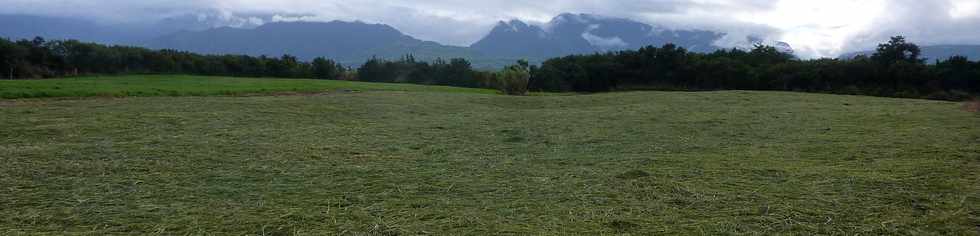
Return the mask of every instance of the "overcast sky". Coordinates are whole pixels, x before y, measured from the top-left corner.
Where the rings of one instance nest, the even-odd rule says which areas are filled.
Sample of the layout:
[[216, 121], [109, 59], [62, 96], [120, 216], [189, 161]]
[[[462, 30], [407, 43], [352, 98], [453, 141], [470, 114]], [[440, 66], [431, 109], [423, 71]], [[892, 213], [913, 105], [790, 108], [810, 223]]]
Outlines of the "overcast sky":
[[448, 44], [466, 46], [483, 37], [497, 21], [515, 18], [535, 22], [546, 22], [556, 15], [565, 12], [597, 14], [627, 18], [671, 28], [716, 30], [734, 35], [718, 43], [722, 46], [729, 45], [749, 34], [763, 35], [770, 39], [788, 42], [804, 57], [834, 56], [843, 52], [869, 48], [893, 35], [901, 34], [920, 44], [980, 44], [980, 0], [622, 0], [486, 0], [482, 1], [466, 0], [0, 0], [0, 13], [31, 14], [85, 17], [108, 23], [129, 22], [148, 22], [171, 16], [201, 12], [221, 13], [224, 17], [247, 21], [250, 15], [281, 15], [281, 20], [294, 20], [297, 15], [306, 20], [359, 20], [367, 22], [389, 24], [414, 37]]

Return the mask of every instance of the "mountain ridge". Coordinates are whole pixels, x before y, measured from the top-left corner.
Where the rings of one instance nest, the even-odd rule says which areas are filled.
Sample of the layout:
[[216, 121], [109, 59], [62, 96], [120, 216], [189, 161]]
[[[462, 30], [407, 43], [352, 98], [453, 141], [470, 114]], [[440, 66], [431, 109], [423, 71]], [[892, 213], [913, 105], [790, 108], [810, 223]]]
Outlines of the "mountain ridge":
[[[306, 61], [318, 57], [326, 57], [350, 66], [356, 66], [371, 58], [397, 59], [409, 53], [422, 60], [457, 58], [469, 59], [478, 68], [499, 68], [520, 59], [526, 59], [536, 64], [550, 58], [574, 54], [587, 54], [623, 50], [633, 50], [646, 46], [661, 46], [669, 42], [695, 52], [710, 52], [721, 49], [713, 44], [726, 34], [703, 30], [673, 30], [629, 19], [589, 14], [562, 13], [543, 24], [532, 24], [516, 19], [501, 21], [482, 38], [468, 46], [451, 46], [410, 36], [387, 24], [335, 20], [326, 22], [290, 21], [274, 21], [266, 16], [244, 17], [230, 19], [206, 15], [182, 15], [143, 25], [141, 30], [129, 30], [141, 26], [133, 25], [107, 31], [108, 27], [82, 21], [74, 23], [82, 26], [73, 26], [69, 20], [51, 20], [51, 30], [45, 31], [43, 27], [31, 27], [30, 19], [13, 22], [20, 27], [5, 33], [0, 28], [0, 35], [25, 37], [29, 34], [41, 32], [61, 39], [68, 38], [105, 43], [112, 37], [120, 38], [107, 43], [140, 46], [156, 49], [172, 49], [207, 54], [236, 54], [276, 56], [289, 54]], [[115, 35], [129, 31], [138, 32], [139, 36], [125, 37]], [[104, 37], [93, 37], [100, 34], [109, 35]]]
[[696, 52], [710, 52], [720, 48], [713, 44], [725, 34], [703, 30], [672, 30], [628, 19], [588, 14], [562, 13], [540, 27], [519, 20], [499, 21], [488, 35], [471, 45], [471, 47], [483, 52], [498, 56], [515, 57], [547, 58], [565, 55], [634, 49], [650, 45], [661, 46], [670, 42]]
[[349, 65], [361, 63], [371, 57], [386, 58], [390, 59], [412, 54], [421, 59], [428, 60], [439, 58], [459, 57], [480, 59], [480, 55], [467, 48], [443, 45], [435, 42], [420, 40], [405, 34], [388, 25], [357, 22], [331, 21], [329, 22], [273, 22], [251, 29], [244, 29], [225, 27], [199, 31], [185, 31], [164, 36], [145, 43], [143, 46], [158, 49], [176, 49], [208, 54], [243, 54], [257, 56], [266, 55], [271, 56], [289, 54], [304, 60], [311, 60], [316, 57], [327, 57]]

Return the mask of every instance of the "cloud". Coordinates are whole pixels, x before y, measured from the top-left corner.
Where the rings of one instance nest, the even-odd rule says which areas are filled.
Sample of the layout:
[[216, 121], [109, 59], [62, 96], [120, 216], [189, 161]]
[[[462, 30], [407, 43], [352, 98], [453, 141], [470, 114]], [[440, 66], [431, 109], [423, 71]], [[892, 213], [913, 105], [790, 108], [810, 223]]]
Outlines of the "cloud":
[[617, 48], [623, 48], [629, 45], [619, 37], [608, 37], [608, 38], [595, 35], [590, 33], [591, 32], [587, 32], [582, 34], [583, 38], [592, 45], [600, 48], [606, 50]]
[[31, 14], [84, 17], [107, 23], [153, 22], [170, 17], [207, 12], [224, 18], [223, 24], [241, 27], [274, 21], [303, 20], [313, 21], [352, 20], [389, 24], [412, 36], [447, 44], [465, 46], [480, 39], [500, 20], [519, 19], [531, 22], [543, 23], [563, 12], [586, 13], [628, 18], [668, 28], [683, 29], [705, 29], [729, 33], [716, 44], [723, 46], [738, 46], [748, 36], [757, 36], [767, 41], [783, 41], [791, 43], [801, 57], [832, 57], [848, 51], [868, 49], [894, 35], [906, 35], [912, 41], [924, 44], [956, 43], [961, 44], [980, 44], [980, 3], [976, 0], [750, 0], [542, 0], [534, 1], [512, 0], [481, 1], [459, 0], [139, 0], [0, 0], [2, 14]]
[[626, 47], [629, 45], [619, 37], [603, 37], [596, 35], [592, 34], [592, 31], [599, 29], [600, 25], [590, 25], [585, 32], [580, 35], [588, 42], [592, 45], [598, 47], [602, 49], [607, 50], [615, 48], [621, 48]]
[[869, 24], [872, 29], [861, 31], [848, 40], [848, 44], [843, 46], [844, 51], [869, 48], [891, 36], [898, 35], [905, 35], [909, 40], [922, 44], [980, 44], [980, 2], [973, 0], [941, 0], [931, 1], [895, 0], [883, 8], [882, 13], [873, 19]]

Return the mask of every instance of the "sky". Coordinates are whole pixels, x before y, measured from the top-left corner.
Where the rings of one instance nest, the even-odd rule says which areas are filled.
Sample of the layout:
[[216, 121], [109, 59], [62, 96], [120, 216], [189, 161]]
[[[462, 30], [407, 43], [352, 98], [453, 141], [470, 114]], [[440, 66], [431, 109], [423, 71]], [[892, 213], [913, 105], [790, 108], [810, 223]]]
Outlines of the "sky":
[[309, 21], [354, 20], [392, 25], [410, 36], [451, 45], [466, 46], [482, 38], [498, 21], [516, 19], [542, 24], [560, 13], [585, 13], [627, 18], [668, 28], [716, 30], [730, 35], [718, 42], [719, 46], [736, 45], [748, 35], [758, 35], [773, 41], [783, 41], [792, 45], [801, 58], [833, 57], [846, 52], [869, 49], [895, 35], [902, 35], [919, 44], [980, 44], [980, 0], [676, 0], [470, 0], [0, 0], [0, 14], [29, 14], [55, 16], [81, 17], [107, 23], [149, 22], [180, 15], [208, 13], [243, 25], [279, 21], [305, 20]]

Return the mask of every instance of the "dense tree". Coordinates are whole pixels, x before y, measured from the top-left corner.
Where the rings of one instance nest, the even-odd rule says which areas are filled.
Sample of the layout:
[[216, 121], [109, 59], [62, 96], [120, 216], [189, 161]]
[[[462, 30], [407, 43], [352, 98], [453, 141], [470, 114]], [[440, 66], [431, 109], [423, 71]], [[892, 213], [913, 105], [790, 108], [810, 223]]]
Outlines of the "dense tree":
[[937, 98], [942, 99], [947, 97], [950, 99], [961, 99], [965, 98], [964, 93], [980, 91], [980, 63], [969, 61], [966, 57], [956, 56], [943, 61], [939, 61], [933, 69], [933, 74], [941, 80], [928, 85], [933, 90], [943, 90], [943, 88], [950, 88], [950, 94], [939, 94]]
[[452, 59], [448, 62], [441, 59], [437, 59], [430, 62], [417, 61], [413, 56], [408, 55], [396, 61], [391, 61], [375, 58], [370, 59], [361, 66], [358, 70], [358, 79], [362, 81], [375, 82], [406, 83], [410, 83], [434, 85], [442, 85], [466, 87], [477, 87], [481, 86], [479, 81], [475, 78], [476, 72], [471, 68], [471, 63], [464, 59], [458, 58]]
[[[151, 50], [137, 47], [115, 46], [108, 46], [71, 40], [46, 41], [42, 37], [31, 40], [12, 41], [0, 38], [0, 62], [5, 75], [2, 77], [17, 78], [42, 78], [91, 74], [165, 73], [236, 76], [301, 78], [329, 78], [334, 79], [341, 76], [328, 76], [322, 77], [314, 76], [312, 63], [303, 62], [290, 55], [284, 55], [278, 59], [264, 56], [256, 57], [240, 55], [203, 55], [172, 50]], [[333, 75], [343, 74], [344, 69], [335, 62], [321, 58], [320, 64], [333, 68]]]
[[[760, 45], [748, 50], [730, 49], [707, 53], [694, 53], [672, 44], [659, 47], [648, 46], [635, 50], [584, 55], [572, 55], [547, 60], [538, 67], [523, 61], [500, 72], [476, 71], [466, 59], [420, 61], [410, 54], [394, 61], [376, 58], [367, 61], [354, 72], [333, 61], [321, 57], [307, 63], [288, 54], [278, 57], [235, 55], [204, 55], [172, 50], [152, 50], [136, 47], [108, 46], [71, 40], [48, 41], [42, 38], [13, 41], [0, 38], [0, 70], [5, 78], [43, 78], [92, 74], [118, 74], [151, 73], [262, 77], [335, 79], [350, 79], [373, 82], [409, 83], [471, 87], [510, 88], [527, 87], [531, 91], [590, 92], [643, 89], [704, 90], [741, 89], [799, 91], [943, 99], [962, 99], [980, 93], [980, 64], [963, 57], [952, 57], [928, 66], [920, 57], [920, 48], [901, 37], [895, 37], [880, 46], [871, 57], [861, 56], [846, 60], [830, 59], [800, 60], [773, 47]], [[526, 82], [511, 83], [517, 80], [500, 78], [522, 78], [524, 73], [530, 75]]]
[[29, 53], [27, 49], [18, 45], [13, 42], [4, 39], [0, 39], [0, 59], [4, 63], [3, 67], [3, 71], [7, 72], [6, 75], [9, 79], [14, 79], [16, 75], [16, 69], [22, 62], [26, 58]]
[[963, 57], [954, 57], [928, 66], [919, 57], [920, 51], [918, 46], [907, 42], [901, 37], [896, 37], [881, 45], [872, 57], [858, 57], [848, 60], [828, 59], [800, 60], [773, 47], [759, 45], [748, 51], [733, 49], [704, 54], [688, 52], [682, 48], [668, 44], [661, 48], [645, 47], [635, 51], [625, 51], [614, 53], [569, 56], [547, 60], [532, 75], [530, 86], [533, 91], [562, 91], [597, 92], [613, 90], [652, 89], [708, 90], [739, 89], [802, 91], [904, 97], [925, 97], [947, 99], [963, 99], [962, 94], [980, 94], [979, 63], [970, 61]]
[[338, 79], [342, 77], [346, 69], [341, 65], [335, 62], [326, 59], [322, 57], [317, 57], [312, 61], [312, 65], [313, 74], [314, 78], [321, 79]]
[[455, 58], [450, 60], [449, 64], [444, 68], [443, 77], [438, 83], [456, 85], [467, 87], [477, 87], [479, 86], [474, 77], [474, 71], [470, 62], [461, 58]]
[[921, 51], [918, 45], [906, 42], [905, 38], [901, 36], [891, 37], [891, 40], [887, 43], [879, 45], [876, 52], [872, 55], [872, 59], [886, 66], [902, 62], [909, 64], [921, 64], [925, 62], [919, 58]]

